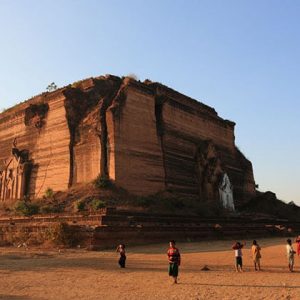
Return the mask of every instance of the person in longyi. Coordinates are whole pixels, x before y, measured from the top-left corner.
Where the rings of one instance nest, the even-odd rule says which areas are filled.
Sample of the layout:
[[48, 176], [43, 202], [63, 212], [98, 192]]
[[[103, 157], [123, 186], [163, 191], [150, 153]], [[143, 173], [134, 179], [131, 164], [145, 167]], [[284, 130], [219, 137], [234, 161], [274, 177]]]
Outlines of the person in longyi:
[[179, 269], [180, 264], [181, 262], [181, 258], [179, 250], [175, 247], [176, 243], [173, 239], [169, 243], [169, 248], [167, 252], [169, 264], [169, 270], [168, 268], [169, 276], [173, 277], [174, 281], [174, 284], [177, 284], [177, 280]]
[[260, 250], [261, 252], [261, 248], [258, 244], [256, 240], [253, 240], [253, 243], [251, 248], [252, 256], [252, 257], [254, 264], [255, 271], [260, 271], [261, 269], [260, 263], [261, 255]]

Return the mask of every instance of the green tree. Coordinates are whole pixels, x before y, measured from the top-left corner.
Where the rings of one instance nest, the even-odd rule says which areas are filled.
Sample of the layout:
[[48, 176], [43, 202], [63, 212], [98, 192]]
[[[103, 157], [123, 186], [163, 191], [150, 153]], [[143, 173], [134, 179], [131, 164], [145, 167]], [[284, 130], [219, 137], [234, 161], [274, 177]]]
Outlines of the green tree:
[[53, 81], [52, 83], [48, 85], [46, 89], [48, 93], [49, 92], [52, 92], [56, 90], [57, 90], [57, 86]]

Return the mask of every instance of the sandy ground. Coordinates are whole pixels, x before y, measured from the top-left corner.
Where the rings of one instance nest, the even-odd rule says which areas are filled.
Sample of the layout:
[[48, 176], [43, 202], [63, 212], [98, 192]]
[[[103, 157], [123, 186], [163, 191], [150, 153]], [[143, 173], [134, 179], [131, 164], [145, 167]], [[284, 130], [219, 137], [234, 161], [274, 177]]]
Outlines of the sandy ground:
[[[234, 269], [234, 253], [230, 248], [233, 241], [224, 241], [193, 243], [177, 243], [182, 255], [182, 265], [180, 269], [179, 284], [173, 285], [167, 273], [166, 244], [133, 247], [127, 249], [127, 269], [119, 269], [117, 263], [118, 255], [112, 251], [91, 252], [83, 250], [55, 250], [0, 248], [0, 299], [166, 299], [293, 299], [300, 299], [300, 258], [296, 258], [295, 273], [287, 272], [285, 249], [285, 239], [264, 239], [259, 241], [262, 247], [262, 272], [253, 271], [249, 248], [244, 249], [244, 257], [245, 273], [236, 273]], [[208, 265], [211, 271], [200, 271], [204, 265]], [[251, 243], [247, 241], [249, 247]]]

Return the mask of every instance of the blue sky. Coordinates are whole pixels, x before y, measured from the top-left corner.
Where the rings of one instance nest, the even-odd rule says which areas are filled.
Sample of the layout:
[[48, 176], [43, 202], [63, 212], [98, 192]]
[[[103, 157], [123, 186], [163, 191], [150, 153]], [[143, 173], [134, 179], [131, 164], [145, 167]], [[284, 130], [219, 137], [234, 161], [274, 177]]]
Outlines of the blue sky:
[[47, 85], [54, 81], [59, 87], [87, 77], [105, 74], [125, 75], [134, 73], [142, 80], [147, 78], [161, 82], [183, 93], [214, 107], [221, 117], [236, 121], [236, 144], [253, 163], [255, 179], [262, 191], [273, 190], [281, 200], [297, 202], [300, 206], [300, 194], [297, 189], [300, 182], [300, 126], [299, 122], [300, 102], [300, 1], [275, 0], [197, 1], [156, 0], [148, 1], [111, 1], [75, 0], [71, 1], [21, 0], [0, 0], [0, 108], [6, 108], [44, 91]]

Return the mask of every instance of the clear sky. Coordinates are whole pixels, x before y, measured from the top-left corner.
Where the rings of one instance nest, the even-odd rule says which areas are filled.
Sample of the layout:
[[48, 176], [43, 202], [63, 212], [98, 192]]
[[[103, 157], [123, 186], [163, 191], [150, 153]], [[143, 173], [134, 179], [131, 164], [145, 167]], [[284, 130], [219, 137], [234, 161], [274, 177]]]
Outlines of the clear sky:
[[183, 93], [214, 107], [221, 117], [236, 121], [236, 144], [253, 164], [255, 179], [261, 191], [271, 190], [286, 202], [293, 201], [300, 205], [300, 138], [300, 81], [300, 1], [294, 0], [219, 0], [159, 0], [143, 1], [59, 0], [0, 0], [0, 108], [6, 108], [44, 91], [49, 83], [54, 81], [59, 87], [87, 77], [105, 74], [125, 75], [136, 74], [140, 80], [149, 79], [163, 83]]

